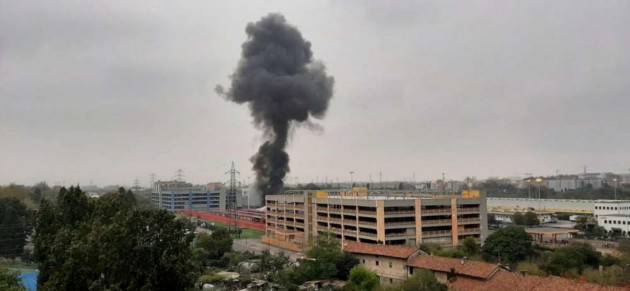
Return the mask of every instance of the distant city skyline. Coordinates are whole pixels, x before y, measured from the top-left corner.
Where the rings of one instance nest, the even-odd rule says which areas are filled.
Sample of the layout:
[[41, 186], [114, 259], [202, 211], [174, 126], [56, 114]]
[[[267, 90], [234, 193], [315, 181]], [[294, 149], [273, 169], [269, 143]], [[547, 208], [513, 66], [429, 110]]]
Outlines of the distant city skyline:
[[581, 172], [585, 164], [590, 172], [626, 173], [630, 167], [630, 97], [630, 14], [630, 2], [560, 1], [548, 2], [470, 1], [464, 10], [459, 2], [374, 1], [304, 2], [189, 1], [185, 3], [144, 1], [70, 2], [3, 1], [0, 5], [0, 109], [0, 184], [32, 184], [40, 181], [108, 185], [113, 184], [132, 185], [136, 177], [145, 186], [152, 172], [161, 180], [174, 178], [176, 169], [184, 169], [186, 180], [196, 183], [228, 180], [225, 174], [233, 160], [241, 172], [241, 180], [254, 179], [249, 159], [260, 144], [260, 132], [253, 128], [248, 109], [218, 97], [213, 86], [227, 83], [239, 59], [246, 25], [271, 12], [280, 12], [311, 41], [315, 59], [324, 60], [329, 74], [335, 77], [334, 97], [319, 132], [295, 128], [289, 146], [291, 177], [297, 176], [302, 184], [318, 177], [350, 181], [349, 171], [354, 171], [354, 180], [377, 180], [380, 170], [384, 180], [433, 179], [445, 176], [452, 179], [522, 176], [526, 173], [549, 175]]

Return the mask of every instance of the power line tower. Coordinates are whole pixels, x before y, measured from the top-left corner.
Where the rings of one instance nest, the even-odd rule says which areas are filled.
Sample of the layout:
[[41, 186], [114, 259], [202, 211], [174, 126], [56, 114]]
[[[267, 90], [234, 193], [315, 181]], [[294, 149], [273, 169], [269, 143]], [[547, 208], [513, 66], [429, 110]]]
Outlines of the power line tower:
[[231, 162], [231, 169], [224, 174], [229, 174], [228, 188], [226, 194], [226, 214], [230, 217], [231, 215], [233, 224], [229, 226], [231, 229], [232, 225], [238, 234], [238, 230], [237, 217], [236, 209], [237, 210], [237, 176], [241, 173], [235, 169], [234, 162]]
[[229, 174], [228, 189], [226, 197], [226, 208], [229, 209], [236, 209], [237, 207], [237, 201], [236, 197], [238, 189], [237, 184], [238, 182], [237, 175], [240, 175], [240, 172], [235, 169], [234, 162], [232, 162], [231, 165], [231, 169], [224, 174]]
[[135, 178], [133, 184], [133, 188], [132, 186], [133, 191], [137, 191], [142, 188], [140, 186], [139, 179], [137, 178]]
[[154, 186], [156, 182], [156, 175], [155, 173], [151, 173], [150, 176], [150, 183], [149, 188], [153, 189]]
[[182, 169], [178, 169], [176, 172], [176, 173], [175, 177], [176, 181], [183, 182], [184, 180], [184, 171]]

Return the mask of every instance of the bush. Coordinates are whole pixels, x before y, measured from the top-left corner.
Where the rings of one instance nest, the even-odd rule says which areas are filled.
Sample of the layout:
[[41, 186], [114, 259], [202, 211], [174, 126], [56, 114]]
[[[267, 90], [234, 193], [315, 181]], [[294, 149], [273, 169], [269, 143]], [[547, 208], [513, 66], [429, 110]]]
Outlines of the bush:
[[24, 291], [25, 289], [21, 284], [19, 279], [17, 273], [9, 271], [8, 269], [1, 267], [0, 268], [0, 290], [7, 291]]
[[581, 274], [584, 269], [588, 267], [598, 267], [601, 257], [600, 253], [596, 252], [591, 245], [584, 243], [574, 243], [568, 246], [556, 249], [551, 255], [543, 267], [547, 273], [555, 275], [563, 275], [568, 273], [573, 274], [571, 273]]
[[630, 282], [630, 272], [626, 272], [622, 267], [618, 266], [611, 266], [606, 268], [604, 268], [600, 273], [599, 269], [587, 269], [583, 272], [583, 276], [590, 282], [596, 283], [602, 285], [619, 285], [624, 284]]
[[344, 286], [343, 291], [371, 291], [376, 289], [379, 285], [379, 277], [375, 273], [370, 271], [364, 267], [360, 266], [355, 266], [350, 272], [348, 283]]
[[216, 274], [208, 274], [200, 276], [198, 280], [200, 284], [204, 284], [209, 283], [211, 284], [219, 282], [224, 280], [225, 279], [223, 276]]
[[530, 275], [541, 276], [545, 276], [546, 274], [536, 263], [530, 262], [522, 262], [517, 265], [516, 270], [516, 271], [520, 273], [524, 273]]

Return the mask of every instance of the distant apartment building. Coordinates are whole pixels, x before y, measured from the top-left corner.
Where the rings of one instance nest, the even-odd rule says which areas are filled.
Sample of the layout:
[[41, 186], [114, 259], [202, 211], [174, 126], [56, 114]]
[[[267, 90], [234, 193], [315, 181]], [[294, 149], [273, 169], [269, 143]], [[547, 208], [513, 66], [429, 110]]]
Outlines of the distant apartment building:
[[603, 227], [608, 231], [617, 231], [624, 236], [630, 236], [630, 200], [596, 200], [594, 210], [594, 215], [597, 220], [599, 226]]
[[436, 195], [404, 194], [390, 195], [381, 193], [377, 194], [368, 193], [367, 189], [354, 189], [350, 191], [302, 191], [280, 195], [269, 195], [265, 197], [266, 207], [266, 242], [283, 246], [290, 245], [294, 248], [301, 248], [310, 240], [319, 235], [333, 235], [344, 241], [353, 241], [374, 244], [401, 245], [417, 246], [421, 243], [435, 243], [454, 246], [467, 237], [473, 237], [483, 241], [486, 237], [487, 225], [486, 205], [485, 198], [476, 191], [467, 192], [463, 195]]
[[187, 210], [208, 211], [213, 211], [224, 210], [226, 205], [226, 196], [224, 190], [208, 186], [213, 184], [203, 185], [195, 185], [181, 181], [157, 181], [154, 185], [151, 195], [151, 199], [154, 205], [159, 208], [171, 211]]
[[585, 188], [599, 189], [604, 187], [608, 185], [614, 186], [614, 180], [618, 178], [618, 176], [614, 174], [610, 173], [585, 173], [578, 175], [580, 183], [580, 187]]
[[556, 176], [546, 179], [545, 180], [547, 188], [552, 189], [557, 192], [563, 192], [568, 191], [575, 190], [581, 187], [580, 181], [577, 175], [559, 175], [561, 176]]

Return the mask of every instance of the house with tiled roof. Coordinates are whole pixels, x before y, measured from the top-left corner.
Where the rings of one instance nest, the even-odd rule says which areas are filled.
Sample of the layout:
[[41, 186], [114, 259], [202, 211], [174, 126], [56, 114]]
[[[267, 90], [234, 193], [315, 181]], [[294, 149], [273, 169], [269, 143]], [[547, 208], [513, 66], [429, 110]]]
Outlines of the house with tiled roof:
[[596, 284], [588, 283], [579, 280], [563, 278], [555, 276], [544, 277], [527, 275], [500, 270], [486, 280], [478, 280], [473, 278], [459, 277], [447, 283], [450, 289], [456, 291], [500, 291], [504, 290], [517, 291], [614, 291], [630, 290], [628, 288], [609, 286], [604, 286]]
[[398, 283], [407, 279], [408, 273], [407, 260], [411, 257], [416, 255], [420, 252], [418, 249], [409, 247], [388, 245], [380, 245], [361, 243], [350, 241], [345, 241], [342, 245], [343, 250], [354, 255], [359, 261], [359, 263], [375, 273], [379, 276], [381, 283], [386, 284]]
[[408, 272], [411, 275], [418, 270], [422, 269], [432, 271], [440, 282], [444, 283], [457, 278], [467, 278], [467, 279], [483, 281], [487, 280], [502, 269], [499, 265], [476, 261], [472, 261], [464, 259], [458, 259], [443, 257], [426, 255], [424, 256], [418, 256], [410, 257], [407, 262]]

